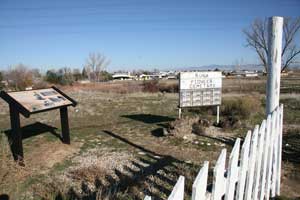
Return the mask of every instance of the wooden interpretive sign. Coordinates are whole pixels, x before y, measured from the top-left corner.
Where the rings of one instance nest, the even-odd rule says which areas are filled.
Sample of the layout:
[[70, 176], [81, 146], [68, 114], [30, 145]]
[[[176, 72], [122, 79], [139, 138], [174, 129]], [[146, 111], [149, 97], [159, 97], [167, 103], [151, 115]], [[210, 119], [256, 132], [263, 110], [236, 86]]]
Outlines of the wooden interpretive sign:
[[44, 110], [54, 109], [58, 107], [67, 106], [73, 105], [73, 103], [62, 94], [52, 88], [47, 88], [49, 89], [34, 90], [28, 91], [24, 91], [7, 93], [7, 94], [25, 108], [30, 114], [43, 111]]
[[70, 106], [76, 107], [77, 102], [68, 96], [56, 87], [51, 87], [51, 88], [35, 90], [11, 92], [0, 91], [0, 97], [4, 100], [9, 104], [10, 112], [11, 126], [11, 130], [10, 134], [12, 139], [11, 144], [13, 155], [16, 160], [23, 160], [22, 134], [22, 129], [20, 125], [20, 113], [27, 118], [32, 114], [49, 111], [56, 109], [60, 109], [61, 124], [62, 132], [62, 139], [64, 143], [70, 144], [69, 128], [68, 119], [68, 112], [67, 107]]

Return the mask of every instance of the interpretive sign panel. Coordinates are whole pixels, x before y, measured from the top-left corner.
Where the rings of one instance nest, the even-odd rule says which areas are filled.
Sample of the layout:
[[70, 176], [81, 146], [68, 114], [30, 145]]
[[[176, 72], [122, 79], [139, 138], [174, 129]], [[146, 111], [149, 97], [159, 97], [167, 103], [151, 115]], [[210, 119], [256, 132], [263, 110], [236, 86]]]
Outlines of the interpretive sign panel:
[[34, 90], [14, 92], [7, 92], [1, 91], [0, 96], [10, 104], [11, 104], [22, 113], [25, 117], [29, 117], [32, 114], [41, 112], [49, 110], [56, 109], [69, 106], [76, 106], [77, 103], [71, 98], [62, 92], [62, 91], [55, 87], [50, 87], [52, 88]]
[[180, 92], [179, 105], [181, 108], [186, 107], [207, 106], [212, 105], [221, 105], [222, 81], [222, 76], [221, 72], [180, 72]]
[[73, 104], [70, 100], [66, 99], [63, 95], [59, 93], [52, 88], [35, 90], [28, 91], [24, 91], [8, 93], [11, 97], [17, 101], [22, 105], [28, 110], [31, 112], [39, 111], [51, 108], [56, 108], [56, 107], [72, 105]]

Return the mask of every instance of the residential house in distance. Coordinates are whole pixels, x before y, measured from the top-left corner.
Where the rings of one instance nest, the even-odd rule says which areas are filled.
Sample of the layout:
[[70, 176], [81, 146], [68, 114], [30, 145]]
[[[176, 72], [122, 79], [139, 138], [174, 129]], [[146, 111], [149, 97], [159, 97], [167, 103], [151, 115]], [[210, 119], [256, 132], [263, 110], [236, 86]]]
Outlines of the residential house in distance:
[[259, 75], [257, 71], [240, 70], [239, 70], [237, 71], [235, 71], [227, 72], [227, 77], [258, 77]]
[[153, 80], [170, 79], [178, 79], [178, 73], [180, 72], [166, 71], [168, 72], [161, 71], [163, 72], [151, 72], [147, 74], [144, 73], [140, 74], [131, 75], [131, 73], [129, 72], [120, 73], [116, 73], [112, 75], [113, 80], [135, 80], [144, 81]]
[[113, 74], [112, 77], [114, 81], [119, 80], [135, 80], [136, 78], [135, 76], [131, 76], [130, 73], [115, 73], [117, 74]]

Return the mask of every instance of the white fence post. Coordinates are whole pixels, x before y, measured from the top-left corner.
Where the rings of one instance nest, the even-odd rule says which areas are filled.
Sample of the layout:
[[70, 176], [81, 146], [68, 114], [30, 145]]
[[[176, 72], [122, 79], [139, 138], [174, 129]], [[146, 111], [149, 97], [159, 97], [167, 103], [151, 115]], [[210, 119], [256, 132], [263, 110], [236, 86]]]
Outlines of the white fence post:
[[184, 176], [180, 176], [170, 195], [168, 198], [168, 200], [183, 200], [184, 198], [184, 186], [185, 178]]
[[230, 155], [228, 167], [227, 185], [225, 197], [225, 200], [234, 200], [235, 186], [238, 179], [239, 171], [238, 162], [239, 158], [240, 140], [240, 138], [237, 138], [231, 153]]
[[209, 162], [207, 161], [205, 161], [203, 166], [199, 172], [193, 184], [192, 189], [192, 200], [205, 200], [206, 198], [206, 194], [207, 182], [208, 174]]
[[281, 64], [282, 41], [283, 19], [282, 17], [271, 17], [270, 19], [269, 17], [268, 36], [268, 72], [267, 77], [268, 75], [267, 84], [267, 94], [266, 109], [266, 113], [267, 115], [272, 113], [279, 105], [280, 86]]
[[256, 161], [256, 160], [257, 142], [259, 126], [257, 125], [256, 125], [254, 130], [251, 142], [250, 154], [249, 161], [249, 169], [247, 174], [247, 178], [245, 194], [245, 199], [247, 200], [251, 200], [253, 192], [253, 185], [254, 173]]
[[214, 173], [212, 193], [212, 200], [221, 200], [223, 195], [224, 195], [226, 188], [226, 183], [224, 175], [225, 171], [226, 155], [226, 149], [222, 149], [222, 151], [217, 161], [214, 169]]

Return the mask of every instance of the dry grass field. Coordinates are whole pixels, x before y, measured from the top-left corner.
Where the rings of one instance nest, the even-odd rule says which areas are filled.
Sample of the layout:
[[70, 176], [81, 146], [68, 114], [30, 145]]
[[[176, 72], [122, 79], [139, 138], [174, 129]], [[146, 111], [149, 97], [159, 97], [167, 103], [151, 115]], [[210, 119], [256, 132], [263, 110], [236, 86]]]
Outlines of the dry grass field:
[[[176, 120], [177, 116], [178, 94], [157, 92], [151, 93], [143, 92], [142, 83], [119, 82], [115, 83], [103, 83], [83, 86], [79, 85], [62, 88], [67, 93], [79, 102], [78, 107], [69, 109], [69, 119], [71, 131], [71, 145], [66, 145], [61, 142], [59, 111], [53, 111], [34, 115], [28, 119], [21, 117], [21, 122], [24, 127], [23, 138], [25, 161], [25, 167], [19, 167], [13, 161], [5, 133], [10, 128], [8, 107], [4, 101], [0, 100], [0, 139], [1, 143], [0, 160], [0, 195], [7, 195], [12, 199], [141, 199], [146, 195], [150, 195], [157, 199], [166, 199], [180, 174], [186, 176], [186, 187], [189, 191], [195, 176], [206, 159], [213, 165], [222, 148], [226, 147], [230, 150], [236, 137], [244, 137], [247, 130], [252, 128], [264, 118], [264, 104], [265, 100], [264, 91], [265, 79], [226, 79], [223, 83], [224, 87], [223, 102], [221, 108], [221, 121], [226, 122], [230, 114], [229, 109], [237, 112], [234, 125], [221, 128], [210, 126], [207, 135], [192, 135], [189, 120], [193, 118], [207, 119], [212, 125], [215, 119], [215, 112], [213, 108], [202, 108], [183, 111], [184, 118], [182, 123]], [[280, 100], [284, 105], [284, 125], [282, 195], [291, 199], [300, 198], [300, 97], [299, 92], [300, 78], [283, 79], [283, 93]], [[178, 129], [179, 137], [163, 135], [169, 126], [176, 123], [180, 125]], [[173, 80], [162, 84], [177, 84]]]

